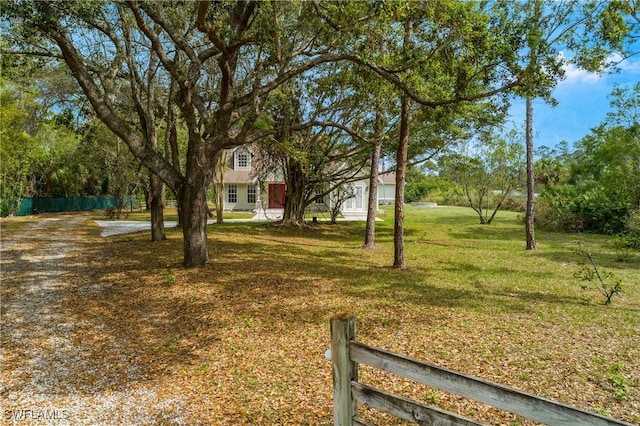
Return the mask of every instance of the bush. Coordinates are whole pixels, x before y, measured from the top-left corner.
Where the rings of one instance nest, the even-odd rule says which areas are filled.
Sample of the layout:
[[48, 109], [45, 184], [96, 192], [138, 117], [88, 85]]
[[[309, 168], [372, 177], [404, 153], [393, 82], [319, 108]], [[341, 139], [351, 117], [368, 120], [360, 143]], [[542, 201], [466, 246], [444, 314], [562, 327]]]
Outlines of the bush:
[[612, 235], [624, 233], [625, 229], [625, 219], [629, 211], [625, 204], [609, 198], [605, 192], [593, 182], [589, 182], [578, 187], [569, 185], [547, 188], [542, 194], [537, 204], [536, 215], [536, 222], [540, 227], [551, 230], [574, 231], [590, 231]]
[[0, 217], [6, 217], [14, 214], [20, 209], [21, 203], [21, 199], [17, 198], [12, 199], [0, 199]]
[[439, 203], [437, 204], [443, 205], [456, 206], [469, 207], [469, 203], [467, 198], [463, 195], [456, 192], [449, 192], [445, 193], [440, 193], [440, 201], [436, 198], [433, 200]]
[[5, 217], [9, 215], [10, 214], [10, 210], [7, 202], [3, 199], [1, 199], [0, 202], [0, 217]]
[[429, 201], [434, 193], [437, 192], [441, 184], [437, 180], [434, 176], [417, 175], [419, 176], [413, 176], [411, 180], [407, 177], [407, 183], [405, 187], [405, 201], [408, 203], [412, 202]]
[[624, 223], [625, 227], [625, 232], [622, 237], [626, 240], [628, 246], [636, 249], [640, 249], [640, 208], [639, 208], [629, 213]]
[[522, 213], [526, 211], [526, 196], [513, 196], [511, 195], [504, 199], [502, 206], [502, 210], [517, 212], [521, 212]]

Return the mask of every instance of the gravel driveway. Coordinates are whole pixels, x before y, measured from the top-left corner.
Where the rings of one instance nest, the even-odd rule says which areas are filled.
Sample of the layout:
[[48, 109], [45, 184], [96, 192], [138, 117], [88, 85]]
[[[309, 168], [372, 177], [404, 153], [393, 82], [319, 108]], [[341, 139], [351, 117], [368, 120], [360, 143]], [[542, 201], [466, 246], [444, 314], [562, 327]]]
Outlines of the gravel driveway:
[[0, 265], [2, 282], [1, 291], [0, 407], [1, 413], [0, 424], [39, 425], [120, 425], [151, 424], [187, 424], [188, 413], [183, 408], [180, 395], [166, 395], [154, 388], [153, 380], [149, 380], [137, 363], [135, 354], [129, 353], [117, 336], [110, 335], [98, 316], [83, 318], [75, 315], [73, 308], [89, 297], [94, 299], [110, 289], [92, 280], [91, 265], [98, 259], [92, 251], [96, 246], [87, 227], [89, 217], [83, 214], [58, 216], [42, 215], [18, 230], [2, 232]]

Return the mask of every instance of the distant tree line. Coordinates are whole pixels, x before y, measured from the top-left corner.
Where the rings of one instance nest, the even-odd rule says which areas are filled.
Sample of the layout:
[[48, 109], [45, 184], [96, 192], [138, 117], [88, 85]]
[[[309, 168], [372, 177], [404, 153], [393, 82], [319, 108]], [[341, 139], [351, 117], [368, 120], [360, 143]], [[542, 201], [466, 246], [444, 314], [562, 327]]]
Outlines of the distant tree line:
[[617, 87], [610, 98], [615, 109], [607, 118], [605, 122], [592, 129], [591, 133], [576, 143], [574, 150], [570, 151], [566, 146], [544, 152], [536, 165], [537, 180], [542, 184], [537, 216], [541, 225], [547, 228], [568, 231], [588, 231], [628, 237], [628, 243], [640, 248], [640, 82], [632, 87]]
[[[541, 148], [535, 161], [536, 197], [536, 224], [545, 229], [570, 232], [581, 231], [623, 236], [631, 246], [640, 247], [640, 82], [631, 87], [616, 87], [610, 97], [613, 112], [609, 113], [605, 122], [594, 127], [590, 134], [573, 144], [571, 149], [566, 141], [553, 149], [546, 147]], [[475, 209], [484, 204], [496, 206], [502, 204], [502, 208], [524, 212], [524, 164], [521, 151], [514, 150], [508, 162], [505, 149], [496, 149], [496, 142], [484, 142], [482, 146], [489, 149], [475, 151], [473, 155], [458, 153], [441, 156], [439, 164], [432, 163], [426, 169], [412, 168], [408, 175], [406, 193], [408, 202], [426, 201], [470, 206]], [[468, 198], [468, 193], [475, 194], [475, 198]]]
[[95, 119], [84, 120], [77, 116], [81, 111], [64, 104], [63, 99], [68, 97], [69, 79], [60, 69], [45, 67], [48, 73], [37, 77], [27, 71], [41, 64], [31, 59], [12, 63], [3, 57], [3, 75], [0, 81], [0, 113], [2, 117], [2, 141], [0, 152], [2, 159], [0, 196], [2, 216], [18, 211], [21, 198], [52, 197], [112, 196], [120, 199], [133, 194], [143, 194], [148, 184], [140, 173], [138, 163], [123, 143], [99, 121]]

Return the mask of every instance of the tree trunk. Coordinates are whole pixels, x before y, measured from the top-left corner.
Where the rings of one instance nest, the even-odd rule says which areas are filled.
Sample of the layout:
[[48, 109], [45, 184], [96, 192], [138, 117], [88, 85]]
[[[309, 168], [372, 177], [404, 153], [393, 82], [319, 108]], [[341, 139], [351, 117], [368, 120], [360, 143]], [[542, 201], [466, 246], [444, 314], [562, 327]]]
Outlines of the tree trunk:
[[224, 202], [225, 198], [224, 187], [224, 174], [226, 170], [226, 164], [228, 160], [228, 156], [224, 151], [220, 153], [218, 160], [215, 162], [213, 185], [216, 208], [215, 209], [216, 223], [223, 223]]
[[223, 223], [224, 219], [224, 203], [225, 195], [224, 188], [224, 184], [222, 181], [218, 183], [214, 183], [215, 187], [216, 207], [216, 223]]
[[208, 260], [207, 237], [207, 218], [206, 189], [205, 180], [203, 179], [196, 182], [185, 184], [181, 189], [179, 195], [179, 203], [182, 214], [182, 227], [184, 244], [183, 251], [183, 266], [188, 268], [204, 266]]
[[151, 239], [153, 242], [162, 241], [166, 239], [164, 224], [164, 205], [165, 198], [164, 194], [165, 186], [163, 182], [154, 174], [150, 171], [149, 175], [150, 181], [150, 197], [151, 223]]
[[284, 203], [284, 207], [282, 221], [283, 224], [289, 224], [302, 225], [304, 221], [305, 200], [304, 193], [306, 186], [304, 175], [301, 165], [295, 161], [289, 161], [286, 173], [286, 187]]
[[[171, 102], [176, 102], [175, 95], [174, 83], [172, 80], [167, 109], [167, 116], [166, 120], [168, 129], [165, 134], [165, 156], [171, 158], [171, 163], [176, 170], [181, 170], [181, 158], [178, 143], [178, 133], [176, 127], [176, 120], [174, 110]], [[179, 202], [177, 203], [178, 227], [181, 227], [181, 207]], [[178, 194], [174, 190], [174, 194], [177, 200], [179, 200]]]
[[378, 170], [380, 158], [381, 148], [382, 121], [383, 117], [381, 112], [376, 112], [376, 125], [375, 132], [376, 136], [371, 158], [368, 205], [365, 235], [365, 240], [363, 246], [364, 249], [372, 250], [376, 248], [375, 241], [375, 224], [378, 201], [377, 197], [378, 179], [379, 175]]
[[485, 220], [483, 212], [482, 203], [483, 196], [481, 195], [478, 197], [481, 201], [477, 207], [474, 202], [473, 198], [471, 194], [471, 190], [470, 186], [467, 181], [465, 184], [465, 194], [470, 207], [478, 214], [479, 218], [480, 224], [484, 224]]
[[292, 181], [287, 184], [284, 207], [283, 212], [282, 223], [300, 225], [304, 223], [304, 199], [303, 186], [298, 183], [300, 182]]
[[535, 181], [533, 153], [533, 113], [532, 100], [529, 96], [526, 100], [526, 143], [527, 195], [525, 220], [526, 226], [526, 250], [537, 250], [535, 238], [534, 224], [535, 216], [534, 203]]
[[394, 235], [394, 268], [405, 269], [404, 242], [404, 194], [408, 153], [410, 102], [409, 97], [403, 93], [402, 102], [402, 106], [399, 144], [397, 154], [395, 204]]
[[[191, 142], [186, 157], [187, 179], [180, 189], [178, 202], [184, 242], [183, 253], [183, 265], [188, 268], [204, 266], [208, 260], [207, 235], [208, 205], [207, 207], [206, 191], [207, 185], [212, 178], [213, 166], [219, 157], [216, 153], [211, 160], [207, 158], [204, 152], [193, 148], [196, 144]], [[190, 134], [190, 138], [200, 138], [196, 132]]]

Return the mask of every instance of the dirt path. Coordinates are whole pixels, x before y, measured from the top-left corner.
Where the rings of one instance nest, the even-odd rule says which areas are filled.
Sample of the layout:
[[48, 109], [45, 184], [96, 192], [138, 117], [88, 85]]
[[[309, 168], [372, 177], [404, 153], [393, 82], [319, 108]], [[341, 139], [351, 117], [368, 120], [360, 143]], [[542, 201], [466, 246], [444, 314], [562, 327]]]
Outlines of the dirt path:
[[133, 355], [128, 353], [118, 336], [111, 335], [98, 315], [84, 318], [78, 317], [73, 308], [88, 298], [95, 299], [102, 291], [109, 291], [100, 282], [92, 280], [91, 265], [95, 260], [96, 241], [87, 232], [88, 216], [81, 214], [60, 216], [42, 216], [17, 231], [3, 232], [0, 262], [2, 283], [1, 290], [1, 349], [0, 392], [1, 424], [101, 425], [106, 424], [186, 424], [179, 397], [159, 396], [152, 381], [146, 380]]

